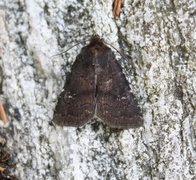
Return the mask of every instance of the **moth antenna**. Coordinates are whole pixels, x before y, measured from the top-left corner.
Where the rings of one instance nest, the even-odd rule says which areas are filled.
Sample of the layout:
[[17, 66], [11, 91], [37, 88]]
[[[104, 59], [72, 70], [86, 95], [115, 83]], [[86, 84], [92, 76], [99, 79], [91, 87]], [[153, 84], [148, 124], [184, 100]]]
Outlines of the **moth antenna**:
[[81, 41], [77, 43], [66, 50], [59, 53], [55, 55], [51, 56], [52, 57], [49, 59], [55, 58], [53, 57], [58, 56], [68, 51], [74, 47], [80, 44], [81, 43], [83, 42]]
[[126, 60], [128, 60], [126, 56], [121, 52], [119, 51], [121, 50], [119, 50], [112, 45], [104, 41], [104, 43], [108, 45], [114, 49]]
[[[81, 42], [79, 42], [75, 44], [69, 48], [55, 55], [51, 56], [52, 57], [49, 59], [55, 58], [53, 57], [58, 56], [68, 51], [74, 47], [82, 43], [83, 42], [85, 41], [79, 41]], [[87, 41], [91, 40], [90, 39], [90, 37], [86, 40]], [[85, 37], [85, 39], [86, 39], [86, 38]]]
[[[128, 61], [128, 58], [125, 56], [127, 55], [125, 55], [119, 50], [112, 45], [108, 43], [104, 40], [103, 41], [104, 43], [108, 45], [114, 49], [127, 61]], [[140, 77], [142, 77], [138, 74], [136, 74]]]

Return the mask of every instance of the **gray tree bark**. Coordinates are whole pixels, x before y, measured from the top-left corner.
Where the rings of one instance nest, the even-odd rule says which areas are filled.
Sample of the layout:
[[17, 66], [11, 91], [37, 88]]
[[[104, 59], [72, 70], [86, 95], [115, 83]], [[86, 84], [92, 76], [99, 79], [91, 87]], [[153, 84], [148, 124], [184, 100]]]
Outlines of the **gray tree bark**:
[[[196, 6], [194, 1], [131, 1], [125, 0], [119, 17], [114, 18], [112, 14], [112, 0], [102, 1], [87, 1], [61, 0], [57, 1], [15, 0], [2, 0], [0, 4], [0, 63], [2, 91], [2, 97], [6, 105], [8, 120], [6, 125], [1, 124], [0, 131], [7, 137], [7, 143], [15, 165], [11, 170], [19, 179], [72, 179], [76, 180], [87, 179], [121, 179], [125, 180], [140, 179], [194, 179], [196, 172], [196, 92]], [[63, 55], [50, 58], [54, 55], [80, 41], [89, 43], [86, 39], [94, 34], [98, 34], [107, 42], [123, 52], [128, 58], [120, 61], [124, 71], [130, 83], [131, 89], [138, 99], [143, 112], [145, 122], [142, 128], [119, 131], [113, 131], [103, 124], [93, 120], [81, 128], [59, 127], [51, 123], [58, 96], [64, 85], [66, 74], [77, 55], [81, 46], [73, 48]]]

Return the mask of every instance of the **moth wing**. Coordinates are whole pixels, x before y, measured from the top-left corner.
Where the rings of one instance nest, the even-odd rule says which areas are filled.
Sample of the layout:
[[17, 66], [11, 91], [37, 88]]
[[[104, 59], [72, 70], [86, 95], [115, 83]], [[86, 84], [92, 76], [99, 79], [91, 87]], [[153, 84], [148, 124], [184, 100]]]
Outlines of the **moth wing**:
[[108, 48], [111, 51], [103, 62], [101, 59], [100, 62], [101, 70], [97, 77], [97, 112], [97, 116], [103, 120], [107, 124], [111, 127], [114, 128], [126, 129], [131, 128], [136, 128], [142, 126], [143, 120], [141, 112], [136, 99], [134, 95], [130, 92], [130, 88], [128, 83], [123, 73], [120, 65], [117, 61], [112, 51]]
[[95, 112], [95, 92], [94, 67], [92, 64], [92, 60], [88, 58], [86, 58], [81, 54], [77, 56], [76, 60], [72, 66], [71, 71], [71, 72], [67, 78], [66, 81], [64, 88], [64, 91], [60, 94], [54, 115], [53, 121], [57, 124], [61, 126], [71, 126], [78, 127], [83, 125], [86, 123], [94, 116]]

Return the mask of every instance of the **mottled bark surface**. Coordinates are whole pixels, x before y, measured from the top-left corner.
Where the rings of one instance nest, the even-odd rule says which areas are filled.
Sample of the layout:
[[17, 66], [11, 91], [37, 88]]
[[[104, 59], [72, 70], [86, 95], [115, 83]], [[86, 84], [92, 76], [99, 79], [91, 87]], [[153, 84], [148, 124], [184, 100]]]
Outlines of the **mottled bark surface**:
[[[1, 122], [0, 132], [6, 137], [11, 156], [15, 165], [9, 168], [13, 174], [20, 179], [72, 179], [77, 180], [88, 179], [194, 179], [196, 171], [196, 92], [196, 5], [194, 1], [124, 1], [119, 17], [114, 18], [112, 14], [112, 0], [102, 1], [82, 1], [64, 0], [44, 2], [32, 0], [22, 1], [4, 0], [0, 5], [0, 87], [1, 97], [4, 101], [9, 121], [5, 126]], [[60, 52], [62, 48], [66, 49], [80, 41], [89, 42], [85, 39], [94, 34], [99, 34], [105, 41], [118, 49], [126, 55], [126, 59], [120, 58], [120, 62], [129, 81], [132, 91], [138, 99], [144, 115], [144, 127], [140, 128], [121, 131], [112, 130], [99, 121], [93, 120], [81, 128], [59, 127], [51, 123], [55, 106], [59, 95], [65, 82], [66, 74], [83, 44], [72, 49], [62, 55], [52, 58], [50, 57]]]

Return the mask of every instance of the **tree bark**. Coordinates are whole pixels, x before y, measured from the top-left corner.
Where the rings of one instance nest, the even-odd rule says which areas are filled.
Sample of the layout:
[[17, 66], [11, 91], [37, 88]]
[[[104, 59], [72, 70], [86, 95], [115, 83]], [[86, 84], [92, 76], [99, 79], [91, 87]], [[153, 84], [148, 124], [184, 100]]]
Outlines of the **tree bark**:
[[[20, 179], [72, 179], [76, 180], [89, 179], [194, 179], [196, 172], [196, 145], [195, 141], [196, 131], [196, 38], [195, 31], [196, 27], [195, 16], [196, 8], [193, 2], [189, 1], [124, 1], [119, 16], [114, 18], [112, 12], [112, 0], [102, 1], [66, 1], [62, 0], [45, 2], [32, 0], [23, 1], [3, 0], [0, 5], [0, 68], [2, 95], [9, 122], [5, 125], [1, 124], [0, 132], [6, 136], [7, 142], [14, 165], [10, 169], [13, 174]], [[81, 128], [59, 127], [52, 123], [53, 114], [57, 100], [65, 82], [66, 75], [79, 52], [81, 46], [76, 46], [64, 54], [53, 57], [52, 56], [69, 47], [79, 42], [88, 43], [87, 39], [94, 34], [97, 34], [128, 57], [120, 61], [131, 88], [140, 103], [145, 123], [142, 128], [117, 131], [111, 129], [99, 121], [93, 120]]]

